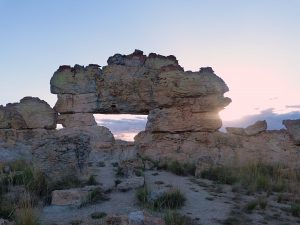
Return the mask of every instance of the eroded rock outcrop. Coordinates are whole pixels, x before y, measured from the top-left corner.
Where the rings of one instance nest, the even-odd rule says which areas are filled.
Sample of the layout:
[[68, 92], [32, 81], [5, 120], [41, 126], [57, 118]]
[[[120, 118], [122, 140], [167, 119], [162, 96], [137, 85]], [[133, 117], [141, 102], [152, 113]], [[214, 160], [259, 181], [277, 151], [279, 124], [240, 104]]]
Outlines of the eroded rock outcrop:
[[296, 120], [285, 120], [283, 121], [283, 125], [286, 127], [288, 132], [294, 141], [296, 145], [300, 145], [300, 119]]
[[45, 129], [56, 129], [57, 114], [49, 105], [49, 104], [42, 100], [38, 98], [30, 97], [26, 97], [22, 99], [17, 103], [7, 104], [5, 107], [1, 106], [0, 109], [0, 129], [36, 129], [40, 128]]
[[114, 143], [114, 138], [111, 132], [107, 128], [99, 126], [89, 126], [91, 127], [73, 128], [65, 128], [57, 131], [38, 141], [34, 144], [33, 151], [33, 160], [35, 167], [46, 174], [52, 180], [54, 180], [73, 175], [83, 179], [87, 178], [90, 175], [88, 171], [88, 166], [90, 155], [93, 151], [100, 151], [104, 149], [111, 149]]
[[[98, 171], [97, 165], [105, 160], [118, 161], [137, 158], [136, 153], [158, 161], [175, 160], [196, 163], [199, 169], [211, 164], [240, 163], [257, 160], [299, 165], [300, 137], [300, 120], [290, 121], [283, 121], [288, 131], [267, 131], [267, 121], [259, 121], [245, 128], [227, 128], [227, 133], [218, 132], [223, 123], [218, 114], [225, 107], [230, 103], [231, 99], [223, 96], [229, 89], [223, 80], [215, 74], [211, 67], [203, 67], [198, 72], [184, 71], [174, 56], [163, 56], [152, 53], [147, 56], [140, 50], [135, 50], [132, 54], [126, 55], [116, 54], [108, 59], [108, 65], [101, 67], [95, 64], [91, 64], [87, 66], [62, 66], [56, 71], [51, 79], [51, 92], [57, 95], [58, 99], [53, 110], [46, 102], [37, 98], [27, 97], [23, 98], [20, 103], [8, 104], [4, 107], [0, 105], [0, 160], [15, 156], [11, 152], [34, 159], [34, 165], [47, 174], [50, 179], [57, 179], [69, 175], [75, 175], [82, 178], [89, 175], [90, 171]], [[93, 113], [114, 114], [149, 114], [145, 131], [137, 135], [134, 144], [116, 141], [110, 131], [106, 128], [97, 126]], [[57, 123], [62, 124], [64, 128], [60, 130], [55, 130]]]
[[144, 55], [142, 51], [137, 50], [129, 55], [124, 55], [116, 54], [108, 59], [108, 65], [101, 68], [96, 65], [90, 65], [86, 67], [75, 65], [74, 67], [62, 66], [55, 72], [51, 80], [51, 92], [58, 95], [58, 100], [54, 108], [61, 114], [65, 115], [73, 113], [116, 113], [150, 114], [147, 129], [154, 132], [159, 131], [175, 132], [180, 131], [194, 130], [196, 131], [203, 130], [211, 131], [219, 129], [222, 123], [217, 113], [230, 103], [230, 99], [222, 95], [229, 90], [222, 79], [215, 75], [211, 68], [204, 68], [197, 72], [185, 72], [173, 55], [167, 57], [151, 53], [149, 56]]

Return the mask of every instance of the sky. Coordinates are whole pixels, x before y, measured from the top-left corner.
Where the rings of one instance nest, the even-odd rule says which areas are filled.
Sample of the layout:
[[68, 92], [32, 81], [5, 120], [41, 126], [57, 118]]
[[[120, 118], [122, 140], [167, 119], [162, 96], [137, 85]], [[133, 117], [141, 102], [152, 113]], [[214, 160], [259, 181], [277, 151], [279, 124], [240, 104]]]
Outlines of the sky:
[[[111, 0], [107, 1], [95, 0], [53, 0], [49, 1], [35, 0], [0, 0], [0, 104], [4, 105], [10, 102], [17, 102], [25, 96], [37, 96], [54, 106], [57, 97], [50, 93], [50, 78], [60, 65], [86, 65], [94, 63], [104, 66], [108, 57], [116, 53], [128, 54], [137, 49], [143, 50], [145, 54], [155, 52], [164, 55], [175, 55], [185, 70], [198, 71], [200, 67], [211, 66], [217, 75], [224, 79], [230, 90], [226, 95], [232, 99], [232, 103], [220, 113], [225, 124], [245, 126], [253, 120], [267, 116], [271, 128], [281, 128], [281, 118], [300, 118], [300, 42], [300, 0], [253, 0], [249, 1], [229, 0], [153, 0], [149, 1], [131, 0]], [[117, 117], [97, 115], [97, 121], [101, 124], [118, 124], [122, 129], [113, 128], [115, 132], [134, 133], [130, 127], [138, 127], [137, 122], [142, 123], [142, 117], [125, 115]]]

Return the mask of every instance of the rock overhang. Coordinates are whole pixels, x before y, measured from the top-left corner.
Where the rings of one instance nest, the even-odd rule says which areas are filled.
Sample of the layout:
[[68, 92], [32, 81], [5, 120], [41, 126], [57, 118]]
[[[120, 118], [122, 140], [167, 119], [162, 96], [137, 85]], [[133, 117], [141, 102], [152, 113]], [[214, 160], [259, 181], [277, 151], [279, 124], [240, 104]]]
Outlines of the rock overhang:
[[89, 65], [85, 67], [77, 65], [73, 67], [67, 66], [62, 66], [56, 71], [51, 79], [51, 92], [58, 95], [58, 100], [55, 106], [55, 110], [61, 114], [86, 113], [119, 114], [117, 113], [147, 115], [153, 110], [158, 109], [175, 108], [188, 108], [192, 113], [197, 112], [205, 113], [210, 112], [216, 114], [231, 102], [231, 99], [224, 97], [224, 93], [229, 90], [224, 81], [214, 73], [211, 67], [202, 68], [197, 72], [185, 71], [179, 64], [175, 56], [164, 56], [154, 53], [150, 53], [147, 57], [141, 50], [135, 50], [132, 54], [126, 55], [116, 54], [107, 60], [108, 65], [101, 67], [98, 65]]

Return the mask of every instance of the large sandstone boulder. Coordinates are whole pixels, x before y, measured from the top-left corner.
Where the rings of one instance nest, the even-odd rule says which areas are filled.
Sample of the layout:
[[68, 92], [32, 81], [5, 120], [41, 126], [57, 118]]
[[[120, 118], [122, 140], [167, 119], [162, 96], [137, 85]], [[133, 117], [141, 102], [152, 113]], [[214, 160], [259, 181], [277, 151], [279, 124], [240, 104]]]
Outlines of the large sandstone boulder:
[[35, 129], [39, 128], [50, 129], [55, 129], [56, 127], [57, 113], [50, 107], [48, 103], [38, 98], [30, 97], [26, 97], [21, 99], [19, 103], [7, 104], [6, 107], [0, 106], [0, 129]]
[[157, 132], [170, 132], [170, 133], [186, 131], [215, 131], [219, 129], [222, 125], [222, 121], [221, 120], [216, 112], [193, 112], [193, 108], [191, 107], [182, 108], [178, 107], [169, 108], [157, 109], [151, 110], [148, 119], [146, 127], [146, 131]]
[[51, 203], [52, 205], [61, 206], [79, 206], [89, 199], [88, 198], [88, 197], [91, 192], [95, 190], [101, 188], [97, 186], [84, 186], [86, 187], [79, 188], [75, 188], [60, 190], [56, 190], [52, 191], [51, 196]]
[[59, 115], [58, 119], [58, 123], [62, 124], [63, 127], [80, 127], [89, 126], [93, 126], [97, 125], [97, 124], [93, 115], [94, 114], [86, 113], [76, 113], [74, 114], [63, 114]]
[[39, 140], [34, 143], [33, 150], [33, 165], [43, 172], [52, 180], [58, 180], [67, 176], [76, 176], [83, 179], [87, 178], [89, 176], [88, 165], [90, 155], [92, 151], [100, 151], [104, 149], [110, 149], [114, 143], [114, 138], [111, 132], [107, 128], [99, 126], [88, 126], [80, 128], [76, 127], [72, 128], [65, 128], [57, 130], [50, 135]]
[[13, 107], [6, 107], [0, 106], [0, 129], [23, 129], [27, 128], [26, 122], [25, 121], [21, 114], [16, 111]]
[[77, 65], [73, 68], [64, 66], [58, 69], [54, 74], [51, 80], [51, 92], [59, 95], [55, 108], [59, 113], [81, 113], [85, 112], [96, 113], [119, 113], [148, 114], [149, 111], [156, 108], [185, 105], [190, 105], [196, 103], [202, 111], [209, 111], [220, 110], [230, 103], [230, 99], [223, 97], [223, 94], [228, 91], [228, 88], [222, 79], [215, 75], [212, 69], [205, 68], [197, 72], [185, 72], [174, 56], [164, 56], [153, 54], [146, 56], [140, 51], [136, 51], [129, 55], [124, 55], [116, 54], [108, 59], [108, 65], [101, 69], [93, 64], [86, 67], [81, 67]]
[[296, 145], [300, 145], [300, 119], [296, 120], [285, 120], [283, 121], [283, 125], [286, 127], [288, 132], [294, 141], [294, 142]]
[[146, 158], [150, 158], [154, 161], [162, 162], [179, 161], [181, 164], [187, 162], [197, 164], [201, 168], [206, 168], [210, 165], [223, 165], [227, 164], [231, 165], [242, 164], [259, 161], [266, 163], [278, 163], [300, 168], [299, 153], [300, 147], [294, 145], [292, 140], [286, 131], [267, 131], [254, 135], [236, 135], [220, 132], [186, 132], [176, 133], [160, 132], [162, 133], [140, 132], [135, 138], [136, 145], [139, 154]]

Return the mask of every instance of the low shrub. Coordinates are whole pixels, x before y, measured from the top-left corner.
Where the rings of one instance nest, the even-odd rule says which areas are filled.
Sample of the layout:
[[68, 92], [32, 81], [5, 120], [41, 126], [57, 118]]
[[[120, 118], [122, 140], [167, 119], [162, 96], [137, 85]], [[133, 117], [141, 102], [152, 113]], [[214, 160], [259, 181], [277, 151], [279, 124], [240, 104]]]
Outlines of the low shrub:
[[86, 183], [88, 185], [97, 185], [98, 183], [96, 180], [94, 175], [91, 175]]
[[18, 210], [16, 210], [15, 215], [14, 213], [16, 224], [17, 225], [39, 225], [39, 220], [37, 210], [33, 208], [32, 200], [30, 194], [28, 193], [20, 204]]
[[181, 208], [184, 204], [186, 199], [179, 189], [172, 189], [164, 193], [158, 198], [155, 201], [154, 199], [153, 206], [154, 208], [159, 210], [162, 209], [174, 209]]
[[195, 175], [196, 166], [193, 164], [186, 163], [182, 164], [177, 161], [172, 161], [171, 163], [167, 164], [166, 169], [171, 172], [177, 175], [183, 176], [186, 175]]
[[[282, 166], [277, 164], [273, 165], [258, 162], [239, 166], [225, 166], [213, 167], [209, 168], [201, 173], [201, 177], [207, 179], [212, 180], [218, 183], [224, 184], [235, 185], [234, 191], [239, 191], [239, 187], [246, 189], [250, 193], [260, 191], [273, 192], [271, 191], [278, 192], [290, 191], [300, 179], [296, 176], [297, 172], [292, 170], [288, 173], [283, 172], [285, 168]], [[293, 175], [293, 177], [290, 176]]]
[[300, 217], [300, 203], [292, 203], [291, 206], [290, 210], [291, 210], [292, 215], [296, 217]]
[[144, 204], [148, 203], [148, 194], [149, 194], [146, 186], [144, 187], [142, 187], [136, 190], [136, 197], [140, 203]]
[[109, 199], [109, 197], [103, 192], [101, 188], [96, 188], [90, 192], [87, 197], [85, 201], [84, 200], [80, 206], [81, 207], [82, 207], [92, 204], [98, 203], [104, 201], [108, 201]]
[[170, 211], [168, 210], [164, 215], [164, 217], [165, 225], [191, 225], [196, 224], [189, 218], [180, 214], [179, 213], [174, 211]]
[[61, 190], [68, 189], [72, 188], [81, 187], [84, 185], [76, 176], [68, 176], [64, 177], [60, 180], [55, 182], [50, 185], [51, 190]]
[[90, 215], [92, 219], [100, 219], [105, 217], [108, 215], [104, 212], [95, 212]]

